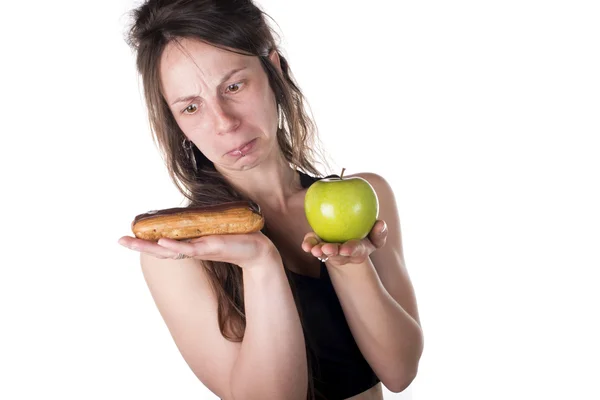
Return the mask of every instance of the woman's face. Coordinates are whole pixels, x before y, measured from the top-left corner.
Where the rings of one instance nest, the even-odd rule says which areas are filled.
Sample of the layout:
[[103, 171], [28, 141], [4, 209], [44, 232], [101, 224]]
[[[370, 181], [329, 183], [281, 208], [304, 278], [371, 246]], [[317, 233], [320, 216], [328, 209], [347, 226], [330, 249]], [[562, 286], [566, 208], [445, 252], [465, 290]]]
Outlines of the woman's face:
[[[160, 76], [165, 99], [176, 121], [183, 132], [219, 170], [244, 170], [252, 167], [278, 151], [276, 136], [278, 120], [275, 96], [269, 85], [268, 79], [257, 57], [246, 56], [220, 49], [200, 41], [188, 39], [181, 39], [178, 44], [172, 41], [166, 48], [160, 61]], [[279, 61], [275, 51], [271, 58], [279, 68]]]

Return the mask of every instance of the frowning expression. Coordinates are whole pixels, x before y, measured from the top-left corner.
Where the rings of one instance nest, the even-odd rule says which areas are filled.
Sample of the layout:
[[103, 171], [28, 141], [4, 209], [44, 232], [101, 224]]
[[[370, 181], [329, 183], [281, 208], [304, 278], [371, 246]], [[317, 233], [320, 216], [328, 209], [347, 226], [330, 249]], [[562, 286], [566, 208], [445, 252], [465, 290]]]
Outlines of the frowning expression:
[[225, 50], [197, 40], [187, 39], [169, 42], [160, 60], [160, 76], [163, 95], [176, 121], [183, 132], [217, 168], [234, 169], [238, 170], [249, 168], [271, 154], [276, 147], [277, 115], [275, 96], [270, 87], [267, 75], [257, 57], [247, 56]]

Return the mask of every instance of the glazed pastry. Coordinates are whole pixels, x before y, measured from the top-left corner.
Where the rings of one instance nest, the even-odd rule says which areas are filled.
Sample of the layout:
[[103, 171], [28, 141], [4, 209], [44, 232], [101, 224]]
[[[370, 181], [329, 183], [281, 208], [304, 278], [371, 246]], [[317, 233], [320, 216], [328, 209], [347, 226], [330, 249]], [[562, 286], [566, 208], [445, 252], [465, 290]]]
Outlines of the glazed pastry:
[[242, 234], [255, 232], [261, 230], [264, 225], [264, 218], [257, 203], [246, 201], [237, 201], [207, 206], [174, 208], [152, 211], [136, 216], [132, 224], [132, 230], [136, 238], [153, 241], [157, 241], [161, 238], [168, 238], [178, 240], [189, 239], [208, 235], [223, 234]]

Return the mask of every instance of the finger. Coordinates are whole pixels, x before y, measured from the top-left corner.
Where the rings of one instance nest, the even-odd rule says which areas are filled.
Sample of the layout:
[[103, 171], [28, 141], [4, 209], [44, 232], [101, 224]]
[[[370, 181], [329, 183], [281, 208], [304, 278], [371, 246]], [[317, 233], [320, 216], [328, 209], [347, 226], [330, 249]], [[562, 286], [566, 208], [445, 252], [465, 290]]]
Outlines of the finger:
[[159, 245], [176, 253], [177, 254], [183, 254], [192, 257], [199, 256], [200, 254], [199, 248], [202, 246], [202, 241], [196, 240], [192, 243], [189, 241], [180, 241], [166, 238], [162, 238], [158, 240], [158, 245]]
[[305, 234], [304, 239], [305, 240], [312, 238], [318, 242], [320, 242], [322, 241], [320, 237], [314, 232], [309, 232]]
[[369, 239], [375, 248], [380, 248], [384, 246], [388, 235], [387, 224], [382, 220], [377, 220], [372, 229], [369, 235]]
[[324, 254], [322, 250], [323, 243], [322, 242], [318, 244], [312, 247], [312, 248], [310, 251], [312, 255], [318, 258], [321, 257], [323, 257]]
[[176, 257], [179, 253], [174, 253], [172, 250], [166, 249], [159, 245], [155, 242], [139, 239], [127, 236], [119, 238], [118, 242], [119, 244], [132, 250], [137, 251], [143, 253], [147, 253], [159, 258], [172, 258]]
[[305, 235], [301, 246], [304, 251], [307, 252], [311, 252], [312, 248], [320, 243], [320, 239], [319, 238], [314, 232], [310, 232]]
[[332, 257], [338, 255], [339, 245], [340, 244], [334, 243], [326, 243], [322, 245], [321, 249], [324, 254], [329, 257]]
[[361, 245], [361, 241], [359, 240], [351, 240], [346, 242], [340, 247], [339, 254], [343, 256], [352, 256], [359, 252], [358, 251]]

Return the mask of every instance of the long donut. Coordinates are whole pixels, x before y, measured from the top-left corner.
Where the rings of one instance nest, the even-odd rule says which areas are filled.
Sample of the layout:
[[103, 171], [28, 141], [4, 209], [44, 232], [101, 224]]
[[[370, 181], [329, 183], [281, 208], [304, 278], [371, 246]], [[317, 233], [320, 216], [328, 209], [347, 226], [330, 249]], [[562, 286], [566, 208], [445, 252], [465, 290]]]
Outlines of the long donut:
[[255, 232], [261, 230], [264, 225], [264, 218], [257, 203], [245, 201], [236, 201], [209, 206], [172, 208], [152, 211], [136, 216], [131, 226], [133, 232], [136, 238], [152, 241], [157, 241], [161, 238], [167, 238], [181, 240], [216, 234], [241, 234]]

